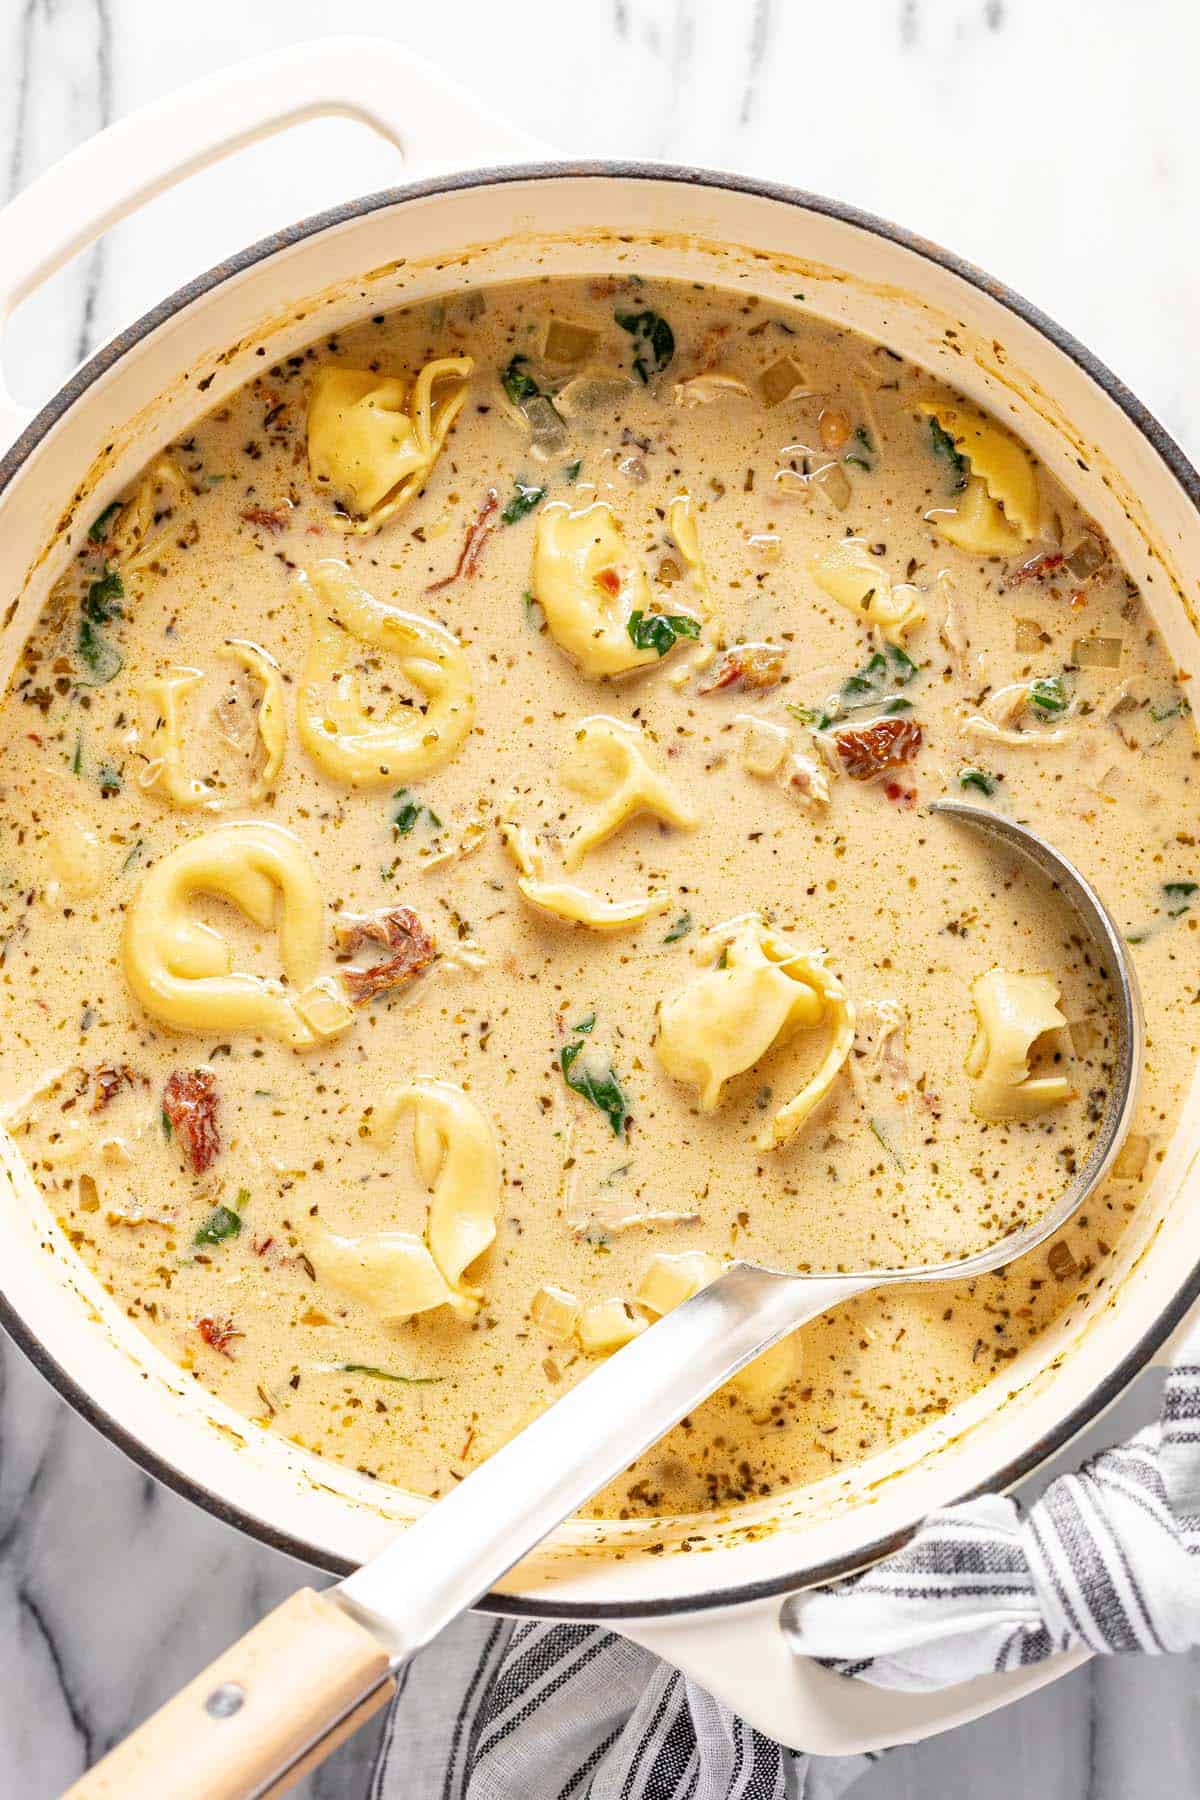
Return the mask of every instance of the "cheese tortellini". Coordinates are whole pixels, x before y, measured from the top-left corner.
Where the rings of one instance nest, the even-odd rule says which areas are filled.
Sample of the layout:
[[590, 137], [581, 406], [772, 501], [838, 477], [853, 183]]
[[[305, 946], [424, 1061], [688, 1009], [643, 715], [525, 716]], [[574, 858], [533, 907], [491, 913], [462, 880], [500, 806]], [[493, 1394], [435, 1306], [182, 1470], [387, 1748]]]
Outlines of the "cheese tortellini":
[[810, 571], [822, 590], [872, 628], [877, 628], [888, 642], [901, 646], [905, 635], [926, 618], [919, 590], [909, 583], [895, 583], [863, 540], [847, 537], [810, 560]]
[[661, 1063], [671, 1077], [697, 1089], [700, 1109], [709, 1112], [719, 1105], [725, 1082], [755, 1065], [774, 1045], [787, 1041], [797, 1030], [825, 1025], [831, 1030], [830, 1042], [819, 1067], [802, 1089], [775, 1113], [754, 1141], [760, 1149], [775, 1148], [789, 1141], [825, 1096], [849, 1055], [854, 1035], [854, 1007], [837, 978], [824, 966], [822, 953], [805, 951], [752, 913], [709, 932], [698, 948], [702, 960], [719, 965], [699, 975], [661, 1005], [656, 1050]]
[[477, 1313], [482, 1294], [464, 1282], [464, 1272], [494, 1241], [501, 1183], [499, 1156], [491, 1126], [460, 1087], [440, 1080], [420, 1080], [392, 1089], [373, 1115], [372, 1136], [389, 1144], [403, 1112], [412, 1111], [417, 1169], [432, 1195], [425, 1235], [388, 1229], [351, 1235], [335, 1234], [318, 1219], [305, 1228], [305, 1247], [319, 1278], [367, 1308], [386, 1324], [397, 1324], [445, 1305], [466, 1321]]
[[544, 612], [550, 635], [586, 675], [594, 679], [619, 676], [657, 663], [661, 658], [654, 647], [639, 648], [629, 630], [635, 613], [646, 616], [652, 612], [650, 583], [644, 566], [628, 545], [623, 532], [608, 503], [597, 500], [577, 510], [559, 501], [543, 507], [537, 522], [531, 591]]
[[305, 1250], [320, 1280], [367, 1308], [386, 1324], [399, 1324], [415, 1316], [454, 1302], [455, 1297], [422, 1238], [415, 1233], [387, 1230], [345, 1235], [333, 1232], [319, 1219], [307, 1222], [304, 1238]]
[[644, 811], [679, 829], [692, 829], [698, 821], [694, 812], [678, 799], [664, 775], [652, 765], [647, 738], [639, 728], [610, 717], [596, 716], [582, 720], [573, 730], [562, 770], [564, 784], [595, 803], [594, 811], [575, 830], [566, 844], [563, 859], [565, 869], [576, 870], [586, 855], [620, 830], [626, 822]]
[[561, 920], [604, 932], [627, 929], [666, 909], [672, 903], [669, 891], [655, 889], [624, 901], [613, 901], [575, 884], [549, 879], [545, 850], [537, 837], [513, 818], [500, 820], [502, 838], [519, 872], [517, 886], [524, 898], [537, 909]]
[[[318, 974], [325, 949], [325, 910], [315, 866], [301, 842], [287, 829], [267, 821], [223, 825], [180, 845], [154, 864], [143, 878], [126, 916], [122, 948], [123, 967], [130, 990], [146, 1011], [175, 1030], [204, 1032], [242, 1030], [263, 1034], [298, 1050], [340, 1033], [352, 1023], [353, 1011], [333, 981]], [[287, 982], [233, 969], [233, 950], [219, 931], [198, 921], [189, 910], [193, 898], [205, 893], [228, 900], [263, 931], [278, 923], [280, 963]]]
[[995, 968], [977, 978], [970, 989], [978, 1023], [964, 1066], [974, 1082], [970, 1105], [978, 1117], [991, 1120], [1031, 1117], [1069, 1100], [1074, 1092], [1066, 1078], [1058, 1075], [1031, 1077], [1028, 1060], [1039, 1038], [1065, 1027], [1067, 1022], [1059, 1007], [1059, 990], [1049, 974], [1026, 975]]
[[467, 384], [474, 367], [472, 357], [442, 357], [426, 364], [413, 381], [330, 365], [321, 366], [314, 374], [307, 423], [308, 460], [313, 484], [330, 492], [349, 517], [345, 528], [359, 535], [375, 532], [416, 494], [426, 480], [467, 397]]
[[[188, 695], [204, 681], [202, 672], [192, 667], [172, 666], [165, 674], [143, 683], [142, 692], [153, 708], [154, 720], [149, 736], [149, 760], [139, 776], [139, 784], [181, 810], [219, 810], [230, 803], [204, 782], [186, 773], [184, 739]], [[282, 766], [286, 742], [286, 707], [282, 676], [277, 664], [264, 649], [248, 640], [227, 640], [222, 652], [261, 682], [263, 691], [257, 711], [256, 730], [263, 757], [246, 798], [250, 802], [258, 802], [270, 792]]]
[[494, 1241], [501, 1188], [500, 1158], [492, 1126], [461, 1088], [445, 1081], [419, 1080], [394, 1088], [378, 1107], [371, 1126], [376, 1140], [390, 1143], [402, 1112], [413, 1113], [414, 1148], [418, 1172], [432, 1193], [427, 1231], [429, 1252], [449, 1288], [448, 1303], [465, 1318], [477, 1312], [481, 1293], [464, 1281], [464, 1273]]
[[172, 529], [171, 516], [191, 493], [187, 480], [172, 456], [164, 452], [154, 458], [143, 472], [128, 500], [121, 504], [109, 534], [112, 550], [112, 560], [124, 579], [137, 585], [149, 566], [166, 546], [167, 538]]
[[[464, 648], [449, 630], [429, 618], [401, 611], [376, 599], [339, 559], [323, 559], [301, 577], [302, 595], [308, 601], [312, 634], [297, 694], [297, 731], [304, 748], [327, 776], [354, 787], [388, 785], [422, 778], [447, 762], [461, 745], [472, 727], [475, 702]], [[427, 704], [421, 708], [396, 704], [389, 712], [369, 712], [363, 705], [353, 664], [365, 645], [394, 655], [406, 679], [419, 689]]]
[[965, 551], [985, 556], [1012, 555], [1038, 534], [1040, 506], [1037, 472], [1028, 451], [998, 425], [967, 407], [929, 400], [921, 402], [922, 413], [932, 418], [951, 440], [955, 451], [969, 463], [971, 472], [954, 512], [947, 517], [939, 509], [934, 520], [943, 538]]

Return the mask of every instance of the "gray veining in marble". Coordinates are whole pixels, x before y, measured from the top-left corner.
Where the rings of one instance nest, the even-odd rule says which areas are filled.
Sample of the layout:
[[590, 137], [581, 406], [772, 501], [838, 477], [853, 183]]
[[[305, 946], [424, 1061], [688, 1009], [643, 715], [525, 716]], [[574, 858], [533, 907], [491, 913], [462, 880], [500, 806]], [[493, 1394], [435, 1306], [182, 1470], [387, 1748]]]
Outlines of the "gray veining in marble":
[[[1194, 140], [1200, 12], [1182, 0], [856, 0], [853, 5], [781, 0], [600, 0], [586, 8], [552, 0], [458, 0], [450, 33], [437, 33], [437, 9], [392, 1], [212, 0], [190, 9], [158, 0], [0, 0], [0, 200], [110, 119], [235, 58], [347, 28], [393, 37], [438, 62], [545, 138], [576, 154], [654, 157], [761, 173], [855, 202], [950, 244], [1009, 280], [1094, 346], [1196, 454], [1200, 449], [1200, 262], [1193, 249], [1200, 174]], [[248, 1542], [151, 1482], [63, 1405], [13, 1348], [0, 1345], [0, 1790], [15, 1800], [46, 1800], [306, 1575], [297, 1564]], [[180, 281], [272, 227], [396, 177], [397, 158], [357, 126], [317, 123], [193, 179], [185, 205], [162, 198], [79, 259], [18, 312], [5, 350], [9, 381], [30, 404], [47, 395], [82, 355]], [[891, 1753], [855, 1789], [858, 1800], [1010, 1800], [1014, 1792], [1046, 1800], [1189, 1800], [1200, 1788], [1197, 1658], [1094, 1664], [1009, 1710], [937, 1741]], [[370, 1730], [302, 1789], [306, 1796], [365, 1800]], [[1128, 1433], [1153, 1412], [1158, 1382], [1149, 1376], [1089, 1438], [1093, 1446]]]

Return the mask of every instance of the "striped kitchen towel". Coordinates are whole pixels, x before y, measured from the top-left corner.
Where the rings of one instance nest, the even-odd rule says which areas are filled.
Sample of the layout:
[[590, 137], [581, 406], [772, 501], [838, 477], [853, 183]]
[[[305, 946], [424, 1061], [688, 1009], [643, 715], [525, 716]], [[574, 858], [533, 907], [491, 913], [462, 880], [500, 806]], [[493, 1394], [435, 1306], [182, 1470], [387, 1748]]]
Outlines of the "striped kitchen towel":
[[786, 1603], [785, 1616], [794, 1646], [844, 1673], [890, 1689], [931, 1690], [953, 1685], [973, 1675], [1022, 1667], [1075, 1647], [1098, 1653], [1180, 1651], [1200, 1644], [1200, 1331], [1189, 1332], [1166, 1382], [1160, 1421], [1053, 1482], [1026, 1514], [1011, 1499], [990, 1495], [931, 1515], [904, 1550], [840, 1586], [794, 1596]]
[[[1161, 1421], [1051, 1484], [1025, 1515], [1009, 1498], [989, 1496], [932, 1514], [905, 1549], [844, 1584], [791, 1597], [784, 1610], [794, 1645], [840, 1672], [884, 1687], [927, 1691], [1036, 1662], [1075, 1646], [1098, 1652], [1183, 1650], [1200, 1642], [1200, 1334], [1194, 1330], [1166, 1383]], [[870, 1764], [871, 1758], [809, 1759], [755, 1732], [696, 1685], [643, 1650], [592, 1626], [505, 1622], [470, 1614], [408, 1666], [389, 1716], [370, 1800], [767, 1800], [836, 1800]]]
[[751, 1729], [702, 1690], [648, 1652], [593, 1626], [526, 1623], [467, 1614], [404, 1669], [387, 1721], [370, 1800], [836, 1800], [872, 1763], [869, 1757], [814, 1760], [790, 1751]]

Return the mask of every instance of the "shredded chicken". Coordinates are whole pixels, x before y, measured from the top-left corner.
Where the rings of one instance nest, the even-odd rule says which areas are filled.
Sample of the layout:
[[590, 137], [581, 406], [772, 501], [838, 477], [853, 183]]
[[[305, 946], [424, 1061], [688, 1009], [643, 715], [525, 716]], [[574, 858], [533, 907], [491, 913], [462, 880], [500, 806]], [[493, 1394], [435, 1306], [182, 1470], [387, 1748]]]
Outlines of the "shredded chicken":
[[598, 1232], [612, 1235], [639, 1228], [664, 1225], [694, 1224], [700, 1222], [700, 1211], [663, 1208], [627, 1212], [609, 1216], [594, 1216], [587, 1218], [575, 1218], [568, 1221], [577, 1239], [586, 1239]]
[[673, 395], [675, 404], [683, 408], [690, 408], [710, 403], [724, 397], [734, 396], [749, 399], [751, 395], [748, 385], [740, 378], [718, 370], [711, 370], [686, 378], [675, 385]]
[[868, 1081], [878, 1081], [886, 1074], [902, 1085], [907, 1085], [910, 1078], [904, 1047], [906, 1016], [901, 1005], [889, 997], [859, 1003], [857, 1010], [855, 1046], [847, 1065], [852, 1085], [859, 1099], [866, 1102]]
[[987, 698], [979, 712], [964, 717], [960, 728], [964, 735], [1012, 746], [1027, 747], [1053, 747], [1070, 741], [1079, 731], [1078, 721], [1069, 716], [1064, 722], [1052, 728], [1038, 727], [1028, 730], [1017, 729], [1010, 722], [1027, 711], [1030, 689], [1028, 681], [1005, 685]]
[[830, 804], [830, 787], [828, 773], [810, 755], [798, 750], [791, 754], [784, 771], [784, 784], [786, 791], [810, 809], [822, 809]]
[[951, 578], [943, 573], [937, 578], [936, 590], [944, 603], [943, 621], [939, 631], [940, 639], [950, 654], [956, 671], [961, 678], [979, 680], [979, 658], [973, 657], [970, 638], [964, 621], [961, 599]]
[[335, 941], [340, 952], [350, 956], [366, 942], [378, 943], [392, 954], [365, 968], [353, 966], [342, 970], [342, 979], [354, 1005], [360, 1005], [415, 978], [433, 961], [436, 953], [434, 941], [410, 907], [399, 907], [366, 915], [342, 914], [335, 925]]

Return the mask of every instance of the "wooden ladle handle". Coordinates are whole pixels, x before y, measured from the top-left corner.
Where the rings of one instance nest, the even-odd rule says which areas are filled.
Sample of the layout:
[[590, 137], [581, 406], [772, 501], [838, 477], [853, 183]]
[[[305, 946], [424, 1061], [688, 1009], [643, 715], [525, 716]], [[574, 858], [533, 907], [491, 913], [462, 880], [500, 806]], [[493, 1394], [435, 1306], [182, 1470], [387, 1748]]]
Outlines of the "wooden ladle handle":
[[387, 1651], [335, 1601], [311, 1589], [301, 1589], [271, 1613], [72, 1786], [63, 1800], [261, 1800], [283, 1794], [383, 1704], [394, 1690]]

